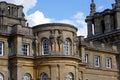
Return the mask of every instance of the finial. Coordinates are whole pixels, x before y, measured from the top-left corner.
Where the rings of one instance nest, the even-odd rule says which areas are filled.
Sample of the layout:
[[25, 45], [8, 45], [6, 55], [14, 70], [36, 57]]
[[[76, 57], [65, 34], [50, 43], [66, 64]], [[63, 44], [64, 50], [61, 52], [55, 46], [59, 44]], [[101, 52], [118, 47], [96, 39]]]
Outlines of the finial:
[[92, 0], [92, 3], [94, 3], [94, 0]]
[[91, 0], [90, 9], [90, 15], [92, 16], [96, 11], [96, 6], [94, 2], [94, 0]]

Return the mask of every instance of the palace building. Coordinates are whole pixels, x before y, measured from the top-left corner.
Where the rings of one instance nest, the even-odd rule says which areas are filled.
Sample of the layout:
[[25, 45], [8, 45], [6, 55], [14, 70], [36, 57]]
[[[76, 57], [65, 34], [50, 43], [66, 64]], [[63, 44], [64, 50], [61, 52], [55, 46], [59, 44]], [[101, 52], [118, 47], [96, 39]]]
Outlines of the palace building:
[[25, 16], [23, 12], [23, 6], [5, 2], [3, 1], [0, 2], [0, 80], [120, 80], [120, 0], [115, 0], [115, 4], [112, 4], [112, 9], [105, 9], [104, 11], [100, 12], [96, 12], [96, 5], [93, 0], [91, 0], [90, 9], [90, 14], [86, 17], [85, 21], [87, 24], [88, 32], [87, 39], [82, 36], [77, 36], [76, 32], [79, 30], [74, 26], [69, 24], [59, 23], [52, 23], [42, 24], [31, 27], [27, 26]]

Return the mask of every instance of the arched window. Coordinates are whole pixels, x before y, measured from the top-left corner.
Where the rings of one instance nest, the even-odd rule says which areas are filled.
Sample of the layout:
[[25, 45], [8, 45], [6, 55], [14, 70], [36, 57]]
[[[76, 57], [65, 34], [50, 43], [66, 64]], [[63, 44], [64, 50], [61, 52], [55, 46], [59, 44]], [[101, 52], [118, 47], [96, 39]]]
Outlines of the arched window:
[[22, 80], [31, 80], [31, 75], [27, 73], [27, 74], [24, 75], [24, 79]]
[[67, 39], [66, 38], [64, 45], [64, 49], [65, 55], [70, 55], [70, 41]]
[[3, 74], [0, 73], [0, 80], [3, 80]]
[[43, 55], [48, 55], [49, 53], [49, 40], [48, 39], [44, 39], [43, 42]]
[[8, 6], [8, 14], [10, 14], [10, 6]]
[[44, 73], [42, 73], [41, 78], [41, 80], [48, 80], [48, 74]]
[[72, 73], [68, 73], [66, 77], [66, 80], [74, 80], [73, 74]]

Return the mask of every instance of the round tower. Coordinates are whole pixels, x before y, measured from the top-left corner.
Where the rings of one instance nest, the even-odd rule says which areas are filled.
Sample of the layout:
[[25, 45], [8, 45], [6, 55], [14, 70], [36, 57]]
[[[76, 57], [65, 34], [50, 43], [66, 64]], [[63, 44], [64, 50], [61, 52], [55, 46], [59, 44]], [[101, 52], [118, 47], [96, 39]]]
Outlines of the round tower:
[[77, 48], [77, 43], [78, 41], [76, 33], [77, 32], [77, 28], [73, 26], [68, 24], [55, 23], [51, 23], [49, 24], [44, 24], [36, 26], [33, 28], [35, 36], [36, 34], [37, 36], [38, 46], [36, 50], [38, 50], [36, 54], [36, 61], [35, 59], [36, 70], [37, 72], [36, 77], [42, 79], [44, 75], [52, 80], [69, 80], [66, 78], [75, 78], [73, 79], [78, 80], [78, 64], [80, 60]]

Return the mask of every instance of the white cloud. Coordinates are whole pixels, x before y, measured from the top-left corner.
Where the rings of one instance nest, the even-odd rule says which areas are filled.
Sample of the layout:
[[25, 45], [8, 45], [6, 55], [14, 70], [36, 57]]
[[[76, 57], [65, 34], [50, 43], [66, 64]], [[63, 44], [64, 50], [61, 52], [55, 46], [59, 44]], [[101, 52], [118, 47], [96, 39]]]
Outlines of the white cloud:
[[[85, 17], [84, 13], [80, 12], [79, 12], [76, 14], [67, 19], [58, 20], [54, 19], [48, 18], [45, 17], [44, 13], [43, 13], [39, 11], [35, 11], [35, 12], [31, 14], [26, 16], [27, 19], [30, 26], [32, 26], [45, 23], [57, 22], [71, 24], [77, 27], [78, 29], [78, 35], [81, 35], [86, 36], [87, 33], [85, 32], [87, 31], [85, 21], [84, 22], [85, 18]], [[29, 0], [3, 0], [9, 3], [13, 3], [19, 5], [23, 5], [24, 7], [24, 9], [25, 15], [28, 11], [29, 10], [35, 6], [37, 2], [37, 0], [31, 0], [33, 1]], [[104, 7], [100, 6], [99, 9], [102, 9]], [[2, 0], [0, 0], [0, 1], [4, 1]]]
[[9, 3], [13, 3], [19, 5], [23, 5], [24, 7], [24, 9], [25, 15], [29, 9], [34, 7], [36, 5], [37, 1], [38, 0], [0, 0], [1, 1], [5, 1]]
[[87, 25], [85, 23], [82, 27], [78, 27], [78, 30], [77, 34], [78, 36], [81, 35], [85, 37], [87, 37]]
[[84, 13], [80, 12], [72, 16], [71, 18], [59, 20], [48, 18], [46, 18], [42, 12], [38, 11], [34, 12], [34, 13], [29, 15], [28, 17], [27, 15], [27, 19], [30, 26], [38, 25], [39, 24], [50, 23], [54, 22], [55, 24], [55, 22], [64, 23], [70, 24], [75, 26], [79, 29], [78, 30], [77, 34], [80, 35], [85, 36], [86, 38], [87, 33], [87, 29], [85, 21], [85, 17]]
[[105, 6], [98, 6], [98, 10], [102, 10], [104, 7]]
[[52, 22], [64, 23], [68, 24], [75, 25], [73, 21], [69, 19], [62, 19], [64, 20], [60, 20], [56, 21], [58, 20], [54, 21]]
[[57, 22], [64, 23], [71, 24], [78, 28], [78, 30], [77, 35], [81, 35], [86, 37], [87, 33], [87, 26], [85, 22], [85, 17], [84, 13], [80, 12], [76, 13], [76, 14], [72, 16], [72, 18], [65, 19], [61, 20], [53, 20]]
[[27, 15], [27, 19], [28, 21], [30, 26], [32, 26], [45, 23], [49, 23], [53, 20], [49, 18], [46, 18], [42, 12], [38, 11], [34, 12], [34, 13], [29, 15], [28, 17]]
[[80, 35], [85, 36], [86, 38], [87, 32], [87, 26], [85, 22], [85, 17], [84, 13], [80, 12], [79, 12], [73, 16], [73, 19], [76, 21], [74, 21], [76, 26], [78, 27], [78, 31], [77, 34]]

